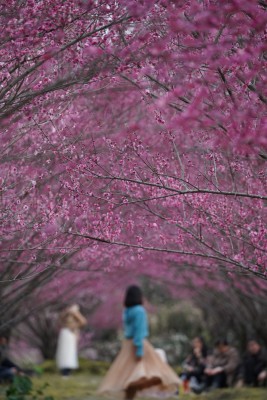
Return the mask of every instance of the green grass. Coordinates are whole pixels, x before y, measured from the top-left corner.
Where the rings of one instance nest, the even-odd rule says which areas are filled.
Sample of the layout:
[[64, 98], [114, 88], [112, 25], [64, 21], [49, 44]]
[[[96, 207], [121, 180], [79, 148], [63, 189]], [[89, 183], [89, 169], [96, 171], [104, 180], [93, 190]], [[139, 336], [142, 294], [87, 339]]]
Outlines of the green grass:
[[[266, 389], [244, 388], [242, 389], [220, 389], [204, 395], [196, 396], [192, 397], [194, 396], [189, 397], [189, 399], [210, 400], [266, 400], [267, 398], [267, 391]], [[183, 398], [182, 396], [181, 399]]]
[[[49, 385], [44, 391], [46, 396], [47, 395], [53, 396], [55, 400], [103, 400], [103, 396], [96, 395], [96, 390], [101, 380], [101, 376], [91, 375], [84, 373], [80, 373], [74, 374], [67, 379], [63, 379], [61, 376], [54, 374], [45, 374], [38, 378], [34, 378], [34, 384], [36, 388], [42, 386], [46, 381]], [[204, 395], [191, 395], [187, 394], [178, 396], [180, 400], [267, 400], [267, 389], [258, 389], [244, 388], [242, 389], [237, 389], [217, 390]], [[178, 400], [177, 396], [172, 398]]]
[[[62, 378], [59, 374], [51, 373], [45, 373], [38, 377], [33, 377], [34, 388], [37, 389], [42, 387], [46, 382], [48, 385], [44, 390], [45, 396], [52, 396], [56, 400], [104, 400], [105, 398], [96, 394], [96, 390], [101, 380], [101, 376], [97, 375], [92, 375], [83, 372], [81, 373], [76, 373], [72, 375], [67, 379]], [[267, 389], [258, 389], [244, 388], [242, 389], [237, 389], [217, 390], [210, 393], [197, 396], [188, 394], [179, 396], [180, 400], [267, 400]], [[0, 399], [3, 400], [5, 398], [4, 393], [4, 388], [2, 385], [0, 392]], [[171, 398], [178, 400], [178, 396]]]
[[[39, 388], [43, 388], [44, 384], [49, 384], [44, 390], [44, 396], [52, 396], [56, 400], [104, 400], [105, 398], [96, 394], [96, 391], [99, 384], [108, 367], [107, 363], [82, 360], [80, 362], [80, 370], [74, 373], [67, 379], [62, 378], [56, 369], [54, 361], [47, 361], [35, 370], [40, 374], [32, 378], [35, 391]], [[258, 389], [244, 388], [242, 389], [237, 389], [217, 390], [207, 394], [203, 394], [198, 396], [193, 394], [179, 395], [180, 400], [267, 400], [267, 389]], [[6, 386], [0, 384], [0, 400], [5, 399]], [[178, 396], [171, 398], [178, 400]], [[41, 397], [35, 400], [42, 400]]]
[[[79, 369], [78, 373], [84, 373], [92, 375], [98, 375], [103, 376], [107, 371], [110, 365], [110, 363], [103, 361], [94, 361], [83, 359], [79, 359]], [[42, 372], [52, 374], [58, 374], [58, 370], [56, 366], [55, 361], [51, 360], [47, 360], [37, 368]]]

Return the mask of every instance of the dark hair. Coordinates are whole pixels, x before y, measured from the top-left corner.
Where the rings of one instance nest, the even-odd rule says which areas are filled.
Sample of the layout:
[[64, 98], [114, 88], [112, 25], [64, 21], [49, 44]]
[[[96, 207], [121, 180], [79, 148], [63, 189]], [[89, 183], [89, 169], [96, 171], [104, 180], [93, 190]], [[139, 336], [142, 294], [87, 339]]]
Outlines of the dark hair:
[[141, 289], [137, 286], [136, 285], [132, 285], [128, 287], [125, 294], [124, 305], [126, 307], [130, 307], [143, 304], [143, 297]]
[[226, 338], [221, 338], [217, 340], [216, 339], [215, 346], [216, 347], [217, 347], [221, 345], [227, 346], [229, 344]]
[[197, 336], [192, 340], [197, 339], [201, 342], [202, 346], [201, 352], [203, 357], [206, 357], [208, 352], [208, 349], [205, 341], [203, 337], [201, 336]]

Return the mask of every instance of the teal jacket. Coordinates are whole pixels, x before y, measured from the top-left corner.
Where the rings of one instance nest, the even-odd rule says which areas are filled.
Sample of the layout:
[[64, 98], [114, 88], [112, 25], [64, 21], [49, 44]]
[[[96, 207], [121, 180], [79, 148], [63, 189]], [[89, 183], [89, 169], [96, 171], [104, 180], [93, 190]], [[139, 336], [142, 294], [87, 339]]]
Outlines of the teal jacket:
[[123, 313], [124, 333], [125, 338], [133, 340], [134, 345], [136, 348], [136, 356], [140, 357], [144, 355], [143, 348], [143, 339], [147, 337], [149, 333], [148, 330], [147, 313], [142, 305], [137, 305], [131, 307], [125, 308]]

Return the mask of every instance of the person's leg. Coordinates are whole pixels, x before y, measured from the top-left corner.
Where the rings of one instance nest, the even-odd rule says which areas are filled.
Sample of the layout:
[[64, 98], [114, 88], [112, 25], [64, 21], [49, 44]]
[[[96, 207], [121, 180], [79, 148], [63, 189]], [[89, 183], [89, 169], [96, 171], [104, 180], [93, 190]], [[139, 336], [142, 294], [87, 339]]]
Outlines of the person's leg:
[[61, 369], [61, 375], [64, 376], [69, 376], [71, 371], [71, 369], [69, 368], [65, 368]]
[[1, 366], [5, 367], [6, 368], [14, 368], [19, 371], [21, 370], [21, 368], [9, 359], [7, 358], [6, 358], [1, 362]]
[[183, 372], [180, 376], [182, 383], [182, 389], [184, 393], [188, 393], [190, 391], [189, 387], [189, 383], [190, 373], [186, 372]]
[[16, 370], [20, 375], [24, 375], [25, 374], [29, 376], [35, 375], [34, 374], [34, 370], [30, 369], [24, 369], [19, 366], [9, 359], [7, 358], [6, 358], [2, 361], [1, 365], [6, 368], [11, 368]]
[[125, 391], [125, 400], [133, 400], [136, 394], [136, 388], [129, 386], [131, 387], [128, 387]]
[[204, 378], [204, 384], [206, 389], [210, 388], [212, 386], [213, 380], [213, 376], [207, 375], [205, 373]]
[[216, 388], [223, 388], [227, 387], [227, 381], [225, 372], [222, 372], [215, 375], [213, 375], [213, 378], [211, 387], [215, 389]]
[[13, 379], [15, 375], [12, 369], [13, 368], [10, 368], [0, 367], [0, 382], [5, 381], [10, 381], [10, 383]]
[[204, 381], [201, 380], [202, 376], [201, 378], [200, 374], [194, 374], [196, 375], [192, 375], [189, 382], [189, 386], [190, 388], [194, 393], [199, 394], [204, 390], [205, 386]]
[[204, 375], [201, 373], [193, 373], [192, 376], [195, 377], [198, 382], [198, 383], [202, 383], [204, 379]]
[[256, 362], [252, 359], [250, 358], [246, 360], [245, 361], [243, 365], [243, 378], [245, 385], [253, 386], [256, 387], [260, 385], [261, 385], [261, 379], [259, 379], [260, 374], [264, 379], [262, 380], [266, 379], [266, 374], [265, 377], [261, 375], [261, 370], [259, 370], [259, 365], [255, 363]]

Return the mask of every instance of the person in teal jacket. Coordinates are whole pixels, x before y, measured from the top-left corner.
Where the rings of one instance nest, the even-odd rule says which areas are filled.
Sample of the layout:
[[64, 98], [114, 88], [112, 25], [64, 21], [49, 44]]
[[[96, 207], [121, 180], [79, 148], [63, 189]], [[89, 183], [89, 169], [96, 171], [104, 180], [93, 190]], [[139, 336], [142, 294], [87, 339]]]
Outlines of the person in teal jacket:
[[147, 337], [149, 333], [148, 328], [147, 315], [145, 310], [142, 304], [142, 295], [141, 291], [138, 286], [130, 286], [126, 294], [124, 304], [125, 308], [123, 313], [124, 333], [124, 337], [127, 339], [132, 339], [133, 343], [135, 347], [135, 354], [138, 359], [144, 355], [144, 351], [143, 340]]
[[148, 327], [147, 314], [143, 304], [143, 297], [141, 289], [135, 285], [127, 287], [124, 300], [123, 322], [124, 328], [124, 339], [121, 350], [112, 364], [99, 389], [98, 393], [107, 394], [118, 397], [121, 393], [126, 400], [131, 400], [139, 393], [154, 396], [164, 394], [164, 398], [177, 392], [180, 381], [177, 375], [167, 363], [159, 355], [147, 339], [149, 332]]

